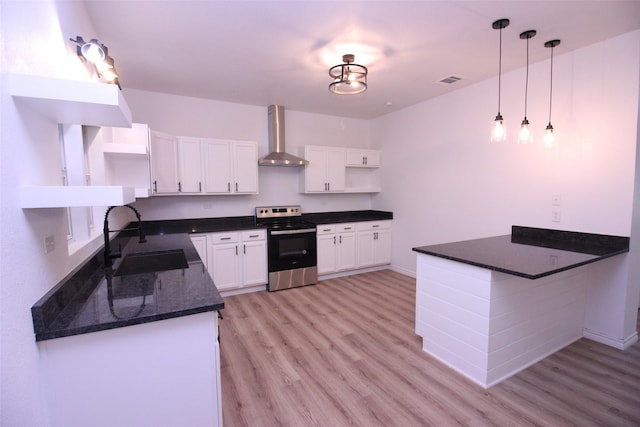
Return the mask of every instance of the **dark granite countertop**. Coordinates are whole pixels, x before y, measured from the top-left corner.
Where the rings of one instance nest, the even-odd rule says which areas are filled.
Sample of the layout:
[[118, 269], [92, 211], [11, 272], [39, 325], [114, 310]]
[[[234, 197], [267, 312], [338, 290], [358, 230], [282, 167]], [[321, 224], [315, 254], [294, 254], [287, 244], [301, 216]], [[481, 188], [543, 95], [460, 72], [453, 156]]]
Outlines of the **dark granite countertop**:
[[629, 251], [629, 238], [625, 237], [535, 228], [529, 227], [513, 226], [511, 235], [493, 237], [412, 248], [415, 252], [435, 256], [530, 279], [536, 279], [627, 252]]
[[256, 225], [255, 216], [240, 216], [238, 217], [204, 218], [188, 219], [163, 220], [151, 221], [143, 221], [143, 228], [147, 234], [154, 234], [161, 235], [165, 234], [186, 233], [194, 234], [197, 233], [206, 233], [226, 231], [243, 230], [259, 228], [265, 228]]
[[[189, 238], [190, 234], [265, 228], [256, 225], [254, 216], [143, 221], [143, 228], [147, 237], [147, 243], [138, 243], [136, 231], [122, 232], [110, 242], [112, 248], [122, 247], [123, 257], [115, 260], [111, 274], [103, 266], [103, 251], [100, 251], [42, 297], [32, 308], [33, 323], [37, 341], [94, 332], [225, 308], [224, 302]], [[165, 251], [182, 248], [189, 267], [135, 274], [115, 275], [127, 253]], [[377, 211], [353, 211], [303, 214], [303, 219], [317, 224], [392, 219], [392, 213]]]
[[[76, 335], [178, 317], [203, 312], [224, 309], [224, 302], [187, 234], [147, 235], [147, 243], [138, 243], [138, 238], [120, 234], [112, 241], [111, 248], [117, 248], [121, 244], [123, 257], [115, 260], [112, 271], [103, 268], [103, 252], [101, 251], [69, 277], [43, 296], [31, 309], [37, 341]], [[128, 254], [152, 251], [162, 253], [176, 249], [183, 250], [188, 267], [170, 270], [118, 275], [120, 265]]]
[[319, 224], [326, 224], [369, 221], [386, 220], [393, 220], [393, 213], [391, 212], [371, 210], [361, 210], [359, 211], [344, 211], [320, 213], [307, 213], [302, 215], [302, 219], [318, 225]]

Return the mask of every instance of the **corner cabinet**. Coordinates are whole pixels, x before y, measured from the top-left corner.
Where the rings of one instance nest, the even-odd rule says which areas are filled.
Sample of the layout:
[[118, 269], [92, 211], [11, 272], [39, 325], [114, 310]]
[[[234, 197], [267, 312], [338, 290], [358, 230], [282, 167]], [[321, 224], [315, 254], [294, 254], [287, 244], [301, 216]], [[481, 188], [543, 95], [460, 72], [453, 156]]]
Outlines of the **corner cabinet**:
[[313, 194], [326, 193], [374, 193], [380, 191], [380, 178], [378, 169], [381, 163], [381, 152], [377, 150], [343, 148], [339, 147], [304, 146], [303, 157], [310, 162], [304, 168], [301, 178], [301, 192]]
[[240, 293], [244, 290], [258, 286], [264, 287], [268, 282], [266, 230], [262, 229], [245, 230], [199, 234], [190, 236], [200, 257], [205, 263], [214, 283], [223, 296], [235, 293]]

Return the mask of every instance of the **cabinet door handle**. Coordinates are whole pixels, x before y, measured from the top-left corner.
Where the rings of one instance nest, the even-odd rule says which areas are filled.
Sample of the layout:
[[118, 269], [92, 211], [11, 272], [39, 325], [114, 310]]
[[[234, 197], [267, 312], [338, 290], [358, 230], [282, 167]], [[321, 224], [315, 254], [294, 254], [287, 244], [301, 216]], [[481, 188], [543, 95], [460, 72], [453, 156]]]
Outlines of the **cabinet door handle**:
[[155, 179], [153, 182], [153, 192], [156, 193], [157, 193], [158, 189], [157, 191], [157, 182]]
[[232, 238], [230, 237], [224, 237], [220, 238], [220, 240], [229, 240]]
[[350, 230], [353, 228], [351, 227], [345, 227], [344, 230]]
[[227, 192], [231, 193], [229, 192], [231, 192], [230, 182], [228, 182], [228, 187]]
[[330, 190], [330, 183], [327, 183], [327, 188], [329, 192]]
[[377, 224], [375, 224], [371, 226], [373, 227], [371, 228], [377, 228], [381, 225]]
[[202, 184], [203, 183], [199, 182], [199, 192], [202, 192]]
[[237, 194], [238, 190], [238, 184], [236, 181], [235, 186], [235, 191]]
[[321, 231], [326, 232], [328, 232], [332, 230], [330, 229], [324, 229]]
[[236, 256], [238, 255], [238, 247], [236, 244], [235, 248]]
[[342, 241], [342, 236], [339, 236], [339, 242], [341, 245]]
[[260, 236], [258, 235], [251, 235], [248, 237], [252, 238], [256, 238]]
[[246, 254], [246, 244], [244, 244], [243, 247], [243, 254]]
[[334, 236], [333, 239], [333, 243], [335, 246], [336, 242], [336, 236]]
[[181, 189], [181, 182], [178, 182], [178, 192], [179, 192], [183, 191]]

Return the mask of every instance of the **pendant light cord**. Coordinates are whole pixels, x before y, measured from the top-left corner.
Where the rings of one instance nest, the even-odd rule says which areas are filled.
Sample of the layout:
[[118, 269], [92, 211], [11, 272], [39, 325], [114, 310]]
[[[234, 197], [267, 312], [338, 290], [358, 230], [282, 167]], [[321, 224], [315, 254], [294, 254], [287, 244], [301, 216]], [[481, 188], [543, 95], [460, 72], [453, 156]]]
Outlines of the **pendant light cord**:
[[527, 50], [526, 67], [526, 71], [525, 92], [525, 97], [524, 116], [526, 120], [527, 112], [527, 107], [528, 87], [529, 66], [529, 41], [530, 37], [527, 37]]
[[502, 48], [502, 26], [500, 29], [500, 34], [499, 41], [500, 39], [499, 50], [499, 78], [498, 99], [498, 114], [500, 114], [501, 108], [500, 99], [501, 101], [501, 68]]
[[550, 63], [551, 61], [550, 71], [550, 87], [549, 108], [549, 125], [551, 122], [551, 113], [552, 103], [553, 83], [553, 55], [554, 49], [555, 48], [551, 47], [551, 58]]

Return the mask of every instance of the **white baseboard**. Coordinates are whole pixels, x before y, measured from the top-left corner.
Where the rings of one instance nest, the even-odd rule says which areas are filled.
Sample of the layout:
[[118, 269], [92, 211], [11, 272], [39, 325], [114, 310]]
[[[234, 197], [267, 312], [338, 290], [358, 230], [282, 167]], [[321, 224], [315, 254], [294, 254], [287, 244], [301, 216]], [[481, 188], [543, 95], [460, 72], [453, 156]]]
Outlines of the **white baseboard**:
[[583, 336], [588, 339], [622, 350], [625, 350], [630, 347], [638, 341], [638, 332], [636, 331], [625, 339], [621, 339], [613, 338], [596, 333], [585, 328], [583, 331]]

